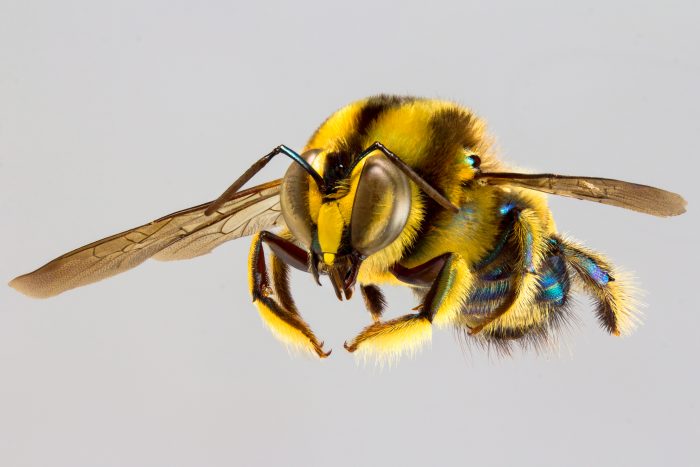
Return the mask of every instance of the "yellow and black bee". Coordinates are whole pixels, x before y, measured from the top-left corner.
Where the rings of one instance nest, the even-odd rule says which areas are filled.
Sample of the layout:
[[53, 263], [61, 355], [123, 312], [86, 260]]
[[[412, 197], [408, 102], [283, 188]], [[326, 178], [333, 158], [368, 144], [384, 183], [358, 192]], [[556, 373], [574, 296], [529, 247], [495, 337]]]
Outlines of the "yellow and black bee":
[[[507, 348], [510, 342], [537, 343], [547, 339], [565, 318], [573, 284], [578, 284], [595, 299], [595, 312], [604, 330], [616, 335], [629, 330], [635, 319], [625, 285], [606, 258], [559, 235], [542, 193], [556, 194], [618, 206], [657, 216], [672, 216], [685, 212], [685, 201], [679, 195], [651, 187], [602, 178], [514, 173], [494, 156], [484, 122], [464, 107], [446, 101], [382, 95], [355, 102], [335, 112], [312, 135], [301, 154], [281, 145], [259, 160], [216, 200], [166, 216], [150, 223], [79, 248], [10, 283], [17, 290], [33, 297], [48, 297], [125, 271], [152, 257], [159, 260], [187, 259], [207, 253], [224, 241], [254, 234], [248, 265], [250, 293], [265, 323], [279, 339], [326, 358], [329, 354], [296, 308], [288, 282], [288, 266], [310, 273], [319, 284], [319, 276], [327, 275], [338, 299], [350, 299], [357, 284], [373, 321], [344, 346], [348, 351], [393, 356], [410, 351], [431, 338], [432, 325], [452, 326], [485, 343]], [[389, 320], [381, 320], [386, 305], [380, 285], [407, 285], [421, 298], [414, 312]], [[278, 153], [293, 160], [284, 178], [241, 191], [242, 186]], [[267, 262], [262, 244], [269, 246]], [[264, 229], [279, 228], [278, 234]]]

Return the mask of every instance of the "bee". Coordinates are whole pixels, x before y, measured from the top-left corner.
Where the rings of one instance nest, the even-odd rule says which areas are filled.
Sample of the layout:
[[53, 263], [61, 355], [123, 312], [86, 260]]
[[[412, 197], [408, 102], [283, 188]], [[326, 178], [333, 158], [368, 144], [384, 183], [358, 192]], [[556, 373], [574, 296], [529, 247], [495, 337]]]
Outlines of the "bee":
[[[495, 156], [484, 122], [468, 109], [451, 102], [380, 94], [348, 105], [332, 114], [311, 136], [301, 154], [281, 144], [257, 161], [215, 201], [186, 209], [71, 251], [10, 283], [16, 290], [33, 297], [49, 297], [129, 270], [149, 258], [168, 261], [193, 258], [211, 251], [223, 242], [245, 236], [253, 236], [248, 262], [248, 285], [254, 304], [267, 327], [281, 340], [325, 359], [330, 353], [302, 317], [292, 297], [288, 276], [290, 267], [309, 273], [320, 286], [320, 276], [327, 276], [338, 300], [350, 300], [358, 286], [372, 322], [343, 345], [348, 352], [395, 357], [415, 350], [432, 337], [432, 325], [454, 327], [479, 342], [506, 350], [512, 342], [545, 343], [567, 319], [571, 294], [576, 286], [592, 297], [596, 315], [604, 330], [615, 336], [630, 330], [636, 319], [627, 284], [605, 257], [559, 234], [545, 199], [549, 193], [621, 207], [656, 216], [674, 216], [685, 212], [686, 201], [677, 194], [643, 185], [603, 178], [515, 172]], [[402, 285], [412, 289], [420, 302], [416, 308], [398, 318], [382, 319], [387, 304], [380, 288], [386, 285]], [[283, 178], [243, 190], [243, 186], [274, 157], [281, 154], [293, 160]]]

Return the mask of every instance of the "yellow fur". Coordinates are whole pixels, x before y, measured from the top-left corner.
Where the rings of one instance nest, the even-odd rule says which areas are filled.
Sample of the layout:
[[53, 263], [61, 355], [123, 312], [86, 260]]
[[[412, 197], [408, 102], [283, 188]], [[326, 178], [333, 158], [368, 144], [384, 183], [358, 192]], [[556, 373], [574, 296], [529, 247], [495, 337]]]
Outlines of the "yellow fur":
[[370, 326], [364, 330], [353, 341], [351, 345], [356, 345], [355, 354], [364, 359], [371, 358], [381, 361], [393, 361], [406, 354], [413, 355], [432, 339], [432, 328], [430, 322], [422, 318], [413, 319], [399, 322], [392, 326], [385, 328], [380, 332], [371, 333]]
[[631, 275], [617, 269], [613, 269], [612, 273], [616, 280], [609, 284], [610, 292], [615, 301], [615, 314], [618, 321], [618, 330], [615, 334], [619, 336], [625, 336], [631, 334], [642, 321], [642, 313], [640, 309], [642, 306], [638, 298], [640, 292], [635, 286]]
[[319, 128], [306, 145], [305, 150], [316, 148], [324, 148], [330, 150], [331, 148], [327, 142], [336, 140], [352, 133], [356, 123], [356, 118], [359, 110], [363, 107], [364, 101], [358, 101], [342, 108], [336, 112]]
[[570, 238], [562, 239], [567, 248], [572, 248], [594, 259], [597, 264], [610, 273], [614, 280], [608, 283], [604, 289], [593, 287], [577, 277], [576, 283], [587, 293], [596, 299], [610, 304], [613, 313], [616, 319], [617, 329], [613, 330], [614, 335], [626, 335], [632, 332], [641, 321], [640, 304], [637, 297], [640, 293], [635, 287], [631, 275], [612, 267], [608, 260], [602, 255], [578, 243]]
[[307, 336], [304, 335], [299, 329], [292, 326], [283, 320], [275, 314], [266, 306], [258, 300], [254, 302], [264, 323], [277, 339], [293, 348], [308, 352], [313, 355], [317, 355], [316, 349]]
[[[398, 108], [389, 110], [383, 115], [380, 123], [374, 126], [367, 136], [366, 141], [368, 145], [375, 141], [381, 141], [386, 147], [391, 149], [394, 153], [402, 155], [402, 159], [409, 165], [415, 165], [420, 162], [419, 157], [424, 151], [426, 146], [430, 143], [429, 124], [434, 112], [440, 108], [444, 108], [448, 104], [437, 101], [420, 101]], [[390, 127], [394, 131], [387, 131]]]
[[[538, 283], [537, 276], [531, 272], [538, 269], [544, 256], [546, 244], [544, 240], [544, 230], [535, 210], [527, 209], [521, 212], [515, 226], [515, 234], [520, 251], [519, 263], [523, 265], [523, 272], [516, 275], [516, 285], [514, 286], [516, 293], [511, 305], [494, 320], [483, 327], [483, 331], [488, 332], [503, 330], [526, 330], [543, 322], [546, 317], [540, 313], [534, 312], [534, 301]], [[525, 260], [522, 256], [529, 243], [532, 243], [532, 265], [527, 269], [524, 264]], [[528, 234], [532, 236], [531, 240], [526, 239]]]
[[459, 204], [463, 209], [457, 214], [445, 211], [439, 212], [431, 228], [426, 232], [421, 240], [422, 247], [421, 252], [401, 261], [405, 267], [415, 267], [445, 253], [457, 253], [468, 263], [474, 263], [492, 249], [496, 237], [498, 225], [496, 221], [497, 212], [496, 197], [492, 195], [493, 189], [488, 186], [480, 196], [470, 197], [466, 194]]

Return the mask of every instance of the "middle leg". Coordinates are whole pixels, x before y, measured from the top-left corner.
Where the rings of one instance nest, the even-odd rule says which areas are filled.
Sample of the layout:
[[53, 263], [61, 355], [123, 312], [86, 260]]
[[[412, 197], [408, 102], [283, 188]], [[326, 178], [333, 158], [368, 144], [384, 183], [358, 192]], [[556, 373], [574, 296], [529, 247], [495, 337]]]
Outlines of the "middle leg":
[[[378, 321], [366, 327], [351, 341], [344, 345], [348, 351], [395, 357], [405, 352], [412, 352], [432, 338], [432, 322], [442, 325], [451, 323], [455, 320], [469, 292], [472, 278], [468, 265], [459, 254], [450, 253], [443, 256], [440, 260], [442, 264], [420, 306], [418, 313], [404, 315], [394, 319], [382, 322]], [[421, 274], [426, 269], [419, 266], [410, 270], [402, 270], [406, 278], [414, 271]], [[428, 263], [434, 263], [437, 259]]]

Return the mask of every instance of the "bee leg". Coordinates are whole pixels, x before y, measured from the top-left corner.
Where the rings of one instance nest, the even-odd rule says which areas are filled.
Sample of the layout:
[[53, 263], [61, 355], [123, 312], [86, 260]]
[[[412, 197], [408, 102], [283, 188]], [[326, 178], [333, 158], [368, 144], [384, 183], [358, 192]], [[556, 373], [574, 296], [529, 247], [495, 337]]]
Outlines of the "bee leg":
[[371, 315], [373, 320], [375, 323], [379, 322], [382, 314], [386, 306], [386, 301], [384, 296], [379, 288], [373, 285], [361, 285], [360, 289], [366, 306]]
[[298, 314], [298, 310], [291, 293], [288, 274], [289, 270], [288, 264], [283, 261], [273, 252], [270, 255], [270, 263], [272, 270], [272, 283], [274, 292], [278, 301], [282, 307], [291, 312]]
[[[413, 352], [432, 337], [432, 324], [449, 324], [457, 317], [469, 292], [471, 281], [471, 274], [467, 264], [458, 254], [446, 254], [435, 260], [431, 260], [431, 264], [442, 264], [424, 298], [419, 313], [409, 314], [383, 322], [376, 322], [363, 329], [351, 342], [344, 345], [349, 352], [359, 351], [378, 355], [386, 355], [396, 357], [405, 352]], [[412, 269], [401, 269], [406, 276], [417, 271], [424, 272], [426, 268], [422, 265]]]
[[596, 314], [601, 325], [610, 333], [614, 335], [619, 335], [632, 329], [636, 323], [637, 319], [634, 314], [632, 301], [626, 289], [624, 278], [613, 277], [613, 268], [603, 256], [586, 248], [564, 239], [554, 237], [549, 241], [557, 247], [562, 254], [586, 292], [592, 296], [596, 303]]
[[263, 242], [267, 243], [273, 250], [278, 259], [299, 268], [305, 262], [307, 253], [292, 243], [280, 237], [264, 230], [254, 237], [249, 256], [249, 286], [253, 301], [257, 307], [263, 320], [273, 333], [277, 337], [284, 342], [311, 352], [324, 359], [331, 353], [323, 351], [323, 343], [318, 340], [306, 322], [301, 318], [291, 298], [287, 283], [281, 279], [278, 265], [277, 277], [273, 268], [273, 279], [277, 279], [275, 286], [278, 297], [289, 306], [283, 306], [272, 298], [273, 290], [270, 285], [263, 248]]
[[514, 217], [511, 230], [508, 234], [513, 246], [517, 251], [517, 258], [512, 266], [513, 272], [512, 284], [509, 288], [509, 294], [499, 306], [482, 318], [480, 322], [470, 325], [469, 335], [475, 335], [483, 331], [495, 334], [506, 328], [509, 332], [517, 332], [521, 328], [530, 326], [533, 319], [532, 307], [538, 288], [538, 279], [535, 272], [539, 267], [549, 249], [540, 220], [536, 212], [531, 209], [514, 208], [512, 213]]

